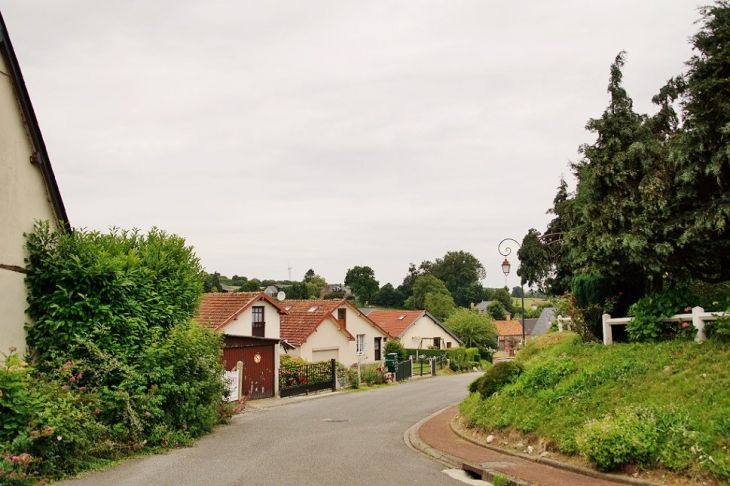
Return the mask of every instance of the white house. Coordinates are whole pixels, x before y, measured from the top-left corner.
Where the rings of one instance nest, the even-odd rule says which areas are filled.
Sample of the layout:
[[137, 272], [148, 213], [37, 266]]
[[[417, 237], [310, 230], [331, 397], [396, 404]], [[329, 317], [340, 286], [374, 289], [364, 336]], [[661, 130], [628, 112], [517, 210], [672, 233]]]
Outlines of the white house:
[[195, 317], [196, 322], [217, 332], [225, 335], [223, 358], [227, 369], [232, 369], [239, 360], [244, 363], [243, 392], [249, 394], [251, 398], [266, 398], [278, 394], [279, 356], [281, 352], [281, 317], [286, 313], [277, 302], [263, 292], [237, 292], [233, 293], [205, 293]]
[[421, 310], [385, 310], [373, 309], [368, 314], [369, 318], [387, 332], [391, 336], [400, 340], [404, 347], [414, 349], [425, 349], [433, 347], [440, 349], [456, 348], [463, 344], [458, 337], [449, 330], [437, 319], [428, 312]]
[[25, 349], [25, 337], [24, 324], [30, 320], [24, 312], [27, 307], [26, 296], [24, 260], [26, 256], [24, 233], [32, 232], [36, 220], [47, 220], [53, 229], [68, 228], [68, 220], [64, 206], [25, 83], [3, 19], [0, 14], [0, 352], [7, 353], [12, 346], [22, 353]]
[[289, 354], [313, 362], [334, 359], [346, 365], [357, 363], [380, 363], [383, 359], [383, 346], [389, 336], [385, 331], [345, 299], [338, 300], [285, 300], [280, 304], [287, 312], [282, 318], [282, 337], [295, 348]]

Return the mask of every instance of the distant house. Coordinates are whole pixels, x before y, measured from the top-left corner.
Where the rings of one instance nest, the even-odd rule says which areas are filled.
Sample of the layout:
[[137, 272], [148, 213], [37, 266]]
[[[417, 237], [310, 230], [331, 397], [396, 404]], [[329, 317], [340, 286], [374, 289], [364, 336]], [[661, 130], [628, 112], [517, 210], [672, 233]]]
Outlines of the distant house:
[[[479, 314], [484, 315], [488, 315], [488, 306], [494, 301], [482, 301], [476, 305], [471, 303], [471, 309], [476, 310]], [[505, 310], [505, 313], [508, 320], [511, 319], [511, 314]]]
[[383, 310], [375, 309], [368, 312], [368, 317], [388, 333], [391, 337], [399, 339], [403, 347], [415, 349], [425, 349], [433, 347], [440, 349], [455, 348], [464, 344], [437, 319], [428, 312], [421, 310]]
[[545, 307], [542, 311], [540, 316], [534, 326], [530, 335], [535, 336], [543, 335], [547, 333], [551, 326], [553, 321], [557, 318], [554, 312], [554, 308], [550, 307]]
[[0, 352], [7, 353], [12, 346], [22, 355], [25, 350], [25, 337], [24, 324], [29, 320], [25, 313], [27, 292], [24, 280], [25, 275], [24, 260], [27, 256], [23, 234], [33, 232], [35, 220], [48, 221], [52, 229], [70, 229], [66, 212], [34, 110], [4, 20], [0, 14]]
[[278, 380], [279, 358], [281, 351], [281, 317], [287, 313], [279, 304], [263, 292], [238, 292], [234, 293], [205, 293], [195, 317], [196, 322], [214, 331], [225, 335], [223, 358], [227, 369], [232, 369], [238, 361], [244, 362], [243, 392], [250, 394], [250, 398], [266, 398], [278, 394]]
[[327, 295], [333, 293], [339, 293], [343, 298], [347, 298], [353, 296], [351, 289], [341, 284], [325, 284], [324, 288], [320, 293], [320, 299]]
[[520, 320], [494, 320], [493, 323], [498, 335], [498, 344], [499, 350], [505, 350], [506, 348], [510, 348], [514, 349], [513, 342], [515, 346], [522, 341], [522, 325]]
[[281, 321], [281, 336], [294, 348], [289, 354], [313, 362], [335, 359], [346, 365], [357, 363], [377, 363], [384, 359], [382, 348], [389, 336], [385, 331], [345, 299], [321, 300], [284, 300], [280, 304], [286, 312]]
[[525, 326], [525, 333], [527, 338], [531, 337], [532, 336], [538, 320], [537, 318], [527, 318], [524, 320]]

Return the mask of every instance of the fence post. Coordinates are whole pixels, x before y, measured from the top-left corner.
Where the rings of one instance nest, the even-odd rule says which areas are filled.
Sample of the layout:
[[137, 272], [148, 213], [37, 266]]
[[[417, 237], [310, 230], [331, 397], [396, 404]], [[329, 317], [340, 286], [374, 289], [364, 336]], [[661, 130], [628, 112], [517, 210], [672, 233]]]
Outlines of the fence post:
[[603, 341], [604, 345], [609, 345], [613, 343], [612, 330], [611, 326], [607, 321], [612, 317], [608, 314], [603, 314], [602, 317], [603, 337]]
[[697, 307], [692, 308], [692, 317], [693, 325], [697, 330], [695, 341], [698, 343], [704, 342], [706, 339], [705, 327], [705, 323], [702, 319], [701, 314], [705, 313], [702, 307], [697, 306]]
[[331, 360], [331, 371], [332, 387], [332, 391], [335, 392], [336, 390], [337, 385], [336, 366], [336, 361], [333, 357]]
[[563, 332], [563, 316], [561, 315], [560, 314], [557, 318], [558, 328], [558, 332]]
[[236, 397], [237, 400], [240, 399], [243, 393], [242, 387], [243, 385], [243, 363], [242, 361], [238, 361], [236, 367], [238, 374], [238, 397]]

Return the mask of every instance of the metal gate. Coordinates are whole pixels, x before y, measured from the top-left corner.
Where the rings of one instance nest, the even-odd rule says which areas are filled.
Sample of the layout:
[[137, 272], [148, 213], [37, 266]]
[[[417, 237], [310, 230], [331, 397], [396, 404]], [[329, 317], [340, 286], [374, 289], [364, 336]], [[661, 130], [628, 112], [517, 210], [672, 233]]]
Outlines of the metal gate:
[[264, 342], [260, 339], [234, 336], [226, 336], [223, 354], [226, 369], [230, 369], [239, 361], [243, 362], [243, 373], [241, 395], [248, 395], [249, 399], [259, 399], [273, 397], [275, 393], [274, 385], [275, 373], [275, 356], [276, 342]]
[[298, 395], [321, 390], [330, 389], [336, 392], [336, 360], [332, 359], [329, 361], [314, 363], [279, 370], [279, 380], [280, 396], [283, 397]]

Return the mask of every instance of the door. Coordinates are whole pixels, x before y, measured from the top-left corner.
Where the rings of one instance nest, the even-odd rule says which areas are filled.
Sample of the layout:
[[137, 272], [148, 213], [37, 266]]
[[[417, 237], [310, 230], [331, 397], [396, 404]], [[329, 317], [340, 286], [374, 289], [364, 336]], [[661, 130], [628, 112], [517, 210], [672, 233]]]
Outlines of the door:
[[268, 344], [263, 345], [229, 348], [224, 348], [224, 358], [226, 362], [226, 367], [230, 369], [231, 367], [230, 363], [235, 364], [238, 360], [243, 362], [242, 394], [249, 394], [249, 399], [257, 399], [274, 397], [275, 361], [275, 357], [274, 353], [275, 345]]
[[380, 337], [375, 337], [374, 342], [374, 360], [376, 361], [380, 361], [381, 359], [381, 348], [382, 338]]

